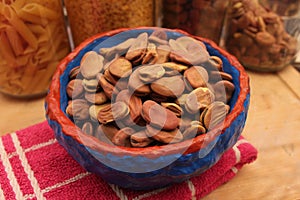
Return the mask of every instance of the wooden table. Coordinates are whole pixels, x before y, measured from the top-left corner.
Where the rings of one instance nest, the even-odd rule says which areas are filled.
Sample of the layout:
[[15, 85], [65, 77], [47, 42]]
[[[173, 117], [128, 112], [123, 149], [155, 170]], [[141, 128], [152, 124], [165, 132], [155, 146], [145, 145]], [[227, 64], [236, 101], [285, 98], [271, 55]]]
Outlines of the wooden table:
[[[259, 199], [270, 200], [291, 200], [300, 199], [300, 75], [293, 67], [289, 67], [279, 73], [261, 73], [249, 72], [251, 88], [251, 96], [250, 107], [246, 124], [243, 134], [258, 150], [258, 159], [253, 163], [244, 167], [232, 180], [220, 187], [203, 199], [206, 200], [255, 200]], [[17, 100], [5, 97], [0, 94], [0, 135], [14, 131], [45, 120], [44, 103], [44, 99], [26, 100]]]

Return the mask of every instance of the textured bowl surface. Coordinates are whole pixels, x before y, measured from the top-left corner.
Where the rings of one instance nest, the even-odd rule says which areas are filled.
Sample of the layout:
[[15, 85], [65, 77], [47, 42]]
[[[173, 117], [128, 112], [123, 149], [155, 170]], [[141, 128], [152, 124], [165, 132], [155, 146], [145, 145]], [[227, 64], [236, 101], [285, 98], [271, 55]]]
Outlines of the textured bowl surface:
[[[243, 129], [245, 124], [249, 103], [250, 96], [249, 79], [241, 64], [235, 58], [225, 51], [221, 49], [214, 43], [209, 40], [202, 38], [193, 36], [180, 30], [163, 29], [167, 32], [169, 38], [175, 38], [185, 35], [189, 36], [204, 42], [210, 54], [218, 56], [223, 60], [224, 66], [224, 71], [232, 75], [234, 84], [236, 88], [230, 103], [231, 109], [222, 127], [216, 127], [204, 135], [200, 135], [193, 139], [178, 143], [161, 146], [148, 147], [144, 149], [119, 147], [109, 145], [99, 141], [93, 137], [85, 134], [69, 119], [65, 112], [68, 100], [66, 92], [66, 87], [69, 80], [68, 75], [70, 70], [79, 65], [81, 59], [85, 52], [92, 50], [100, 50], [98, 48], [116, 45], [126, 39], [126, 37], [134, 37], [143, 32], [151, 33], [158, 28], [146, 27], [131, 29], [119, 29], [94, 36], [81, 44], [60, 63], [53, 77], [51, 86], [45, 102], [46, 115], [48, 122], [55, 133], [56, 137], [59, 142], [74, 159], [87, 170], [99, 175], [108, 182], [127, 188], [141, 190], [158, 188], [182, 181], [202, 173], [208, 169], [216, 163], [224, 152], [235, 144]], [[113, 36], [122, 33], [125, 35], [121, 40], [112, 40], [109, 42], [104, 42]], [[131, 171], [137, 168], [145, 171]], [[106, 45], [101, 46], [102, 43]], [[119, 168], [116, 166], [123, 166]]]

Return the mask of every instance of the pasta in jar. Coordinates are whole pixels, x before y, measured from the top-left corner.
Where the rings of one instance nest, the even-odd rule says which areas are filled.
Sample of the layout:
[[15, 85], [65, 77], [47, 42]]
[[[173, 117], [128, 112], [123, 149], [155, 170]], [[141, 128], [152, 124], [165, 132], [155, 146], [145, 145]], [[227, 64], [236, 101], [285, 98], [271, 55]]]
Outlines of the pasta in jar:
[[60, 0], [0, 0], [0, 88], [0, 92], [6, 94], [17, 97], [29, 97], [40, 96], [46, 93], [57, 64], [64, 57], [69, 53], [70, 47], [64, 21], [61, 2]]

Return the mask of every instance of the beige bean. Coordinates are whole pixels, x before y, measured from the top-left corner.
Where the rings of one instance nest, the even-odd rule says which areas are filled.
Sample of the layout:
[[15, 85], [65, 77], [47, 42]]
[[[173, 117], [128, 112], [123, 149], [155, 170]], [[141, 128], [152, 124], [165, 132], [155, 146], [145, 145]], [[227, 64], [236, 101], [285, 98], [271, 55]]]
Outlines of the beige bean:
[[97, 74], [103, 70], [103, 63], [104, 59], [103, 56], [100, 55], [93, 51], [88, 51], [90, 52], [85, 53], [80, 63], [80, 71], [84, 78], [88, 79], [95, 78]]
[[132, 135], [131, 134], [130, 141], [132, 146], [135, 147], [139, 147], [139, 148], [148, 146], [149, 145], [154, 141], [153, 139], [148, 137], [146, 133], [146, 130], [142, 130], [144, 131], [140, 131]]

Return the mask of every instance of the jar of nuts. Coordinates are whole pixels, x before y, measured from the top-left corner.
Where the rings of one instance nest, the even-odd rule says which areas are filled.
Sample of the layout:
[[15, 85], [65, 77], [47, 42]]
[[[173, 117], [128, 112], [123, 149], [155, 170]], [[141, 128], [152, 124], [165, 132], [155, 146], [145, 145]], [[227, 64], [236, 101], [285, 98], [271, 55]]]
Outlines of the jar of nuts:
[[[299, 47], [300, 41], [300, 0], [259, 0], [260, 3], [265, 7], [281, 16], [284, 23], [285, 29], [288, 33], [298, 40], [298, 47]], [[293, 66], [298, 67], [300, 63], [299, 48], [297, 48], [297, 54], [295, 58], [292, 63]]]
[[266, 8], [256, 0], [248, 1], [250, 0], [232, 0], [228, 9], [228, 13], [226, 22], [225, 41], [225, 48], [239, 59], [243, 64], [247, 68], [259, 71], [272, 72], [281, 70], [290, 63], [294, 59], [297, 52], [298, 46], [296, 37], [287, 30], [282, 17], [276, 13]]
[[15, 97], [28, 98], [45, 95], [47, 91], [53, 74], [59, 61], [69, 53], [69, 44], [63, 16], [61, 0], [50, 0], [46, 1], [42, 0], [5, 0], [0, 2], [0, 92]]
[[300, 1], [298, 0], [259, 0], [259, 1], [262, 5], [276, 13], [281, 16], [294, 16], [298, 14], [299, 14], [300, 5]]
[[179, 28], [188, 32], [192, 34], [207, 38], [212, 40], [218, 44], [221, 36], [224, 19], [225, 19], [226, 9], [228, 5], [228, 0], [166, 0], [162, 0], [162, 26], [169, 28]]
[[68, 19], [70, 24], [72, 36], [73, 36], [74, 44], [76, 46], [89, 37], [99, 33], [119, 28], [143, 26], [154, 26], [156, 18], [155, 15], [156, 11], [154, 6], [161, 0], [75, 0], [64, 0], [65, 5], [68, 15]]

